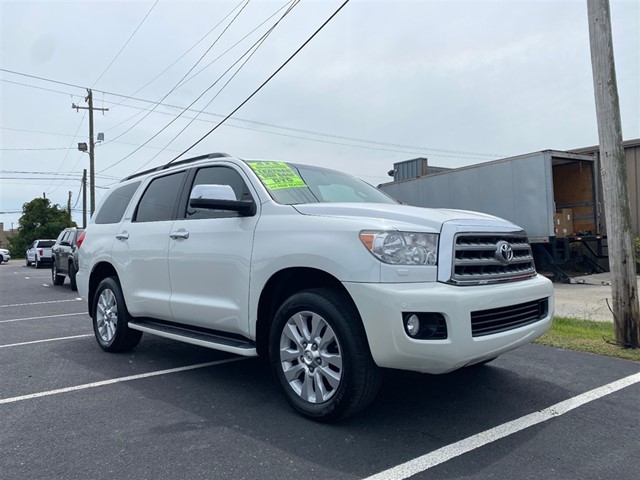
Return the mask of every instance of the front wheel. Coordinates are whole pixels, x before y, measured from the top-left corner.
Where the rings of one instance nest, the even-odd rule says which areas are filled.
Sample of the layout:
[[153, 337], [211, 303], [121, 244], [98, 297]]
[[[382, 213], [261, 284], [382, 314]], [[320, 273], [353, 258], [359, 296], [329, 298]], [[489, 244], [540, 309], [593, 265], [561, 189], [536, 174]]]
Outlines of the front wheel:
[[372, 359], [362, 322], [356, 309], [351, 300], [344, 292], [334, 289], [313, 289], [294, 294], [281, 305], [275, 316], [270, 336], [270, 362], [287, 400], [294, 409], [309, 418], [321, 421], [333, 421], [348, 417], [362, 410], [372, 402], [378, 391], [381, 380], [381, 372]]
[[119, 352], [131, 350], [138, 344], [142, 336], [142, 332], [130, 329], [127, 324], [130, 318], [119, 282], [113, 277], [108, 277], [101, 281], [94, 297], [92, 313], [94, 334], [99, 345], [103, 350], [110, 352]]
[[77, 291], [77, 287], [76, 276], [77, 271], [76, 268], [73, 263], [69, 263], [69, 271], [70, 287], [72, 291]]

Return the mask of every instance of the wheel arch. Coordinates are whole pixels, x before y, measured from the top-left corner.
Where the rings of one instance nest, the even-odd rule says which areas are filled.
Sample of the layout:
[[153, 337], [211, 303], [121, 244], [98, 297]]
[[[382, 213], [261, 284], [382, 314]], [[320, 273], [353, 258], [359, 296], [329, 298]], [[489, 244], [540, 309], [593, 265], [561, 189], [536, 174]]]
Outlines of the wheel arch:
[[276, 272], [269, 278], [261, 292], [257, 307], [256, 338], [256, 348], [259, 355], [266, 356], [268, 351], [270, 328], [275, 314], [279, 306], [288, 298], [295, 293], [314, 288], [332, 288], [343, 292], [358, 312], [357, 307], [349, 293], [340, 281], [332, 275], [322, 270], [309, 267], [291, 267]]
[[108, 262], [100, 262], [94, 266], [89, 279], [89, 286], [87, 298], [87, 302], [89, 314], [93, 319], [94, 315], [93, 306], [95, 293], [101, 281], [108, 277], [114, 277], [119, 284], [120, 282], [119, 277], [115, 268]]

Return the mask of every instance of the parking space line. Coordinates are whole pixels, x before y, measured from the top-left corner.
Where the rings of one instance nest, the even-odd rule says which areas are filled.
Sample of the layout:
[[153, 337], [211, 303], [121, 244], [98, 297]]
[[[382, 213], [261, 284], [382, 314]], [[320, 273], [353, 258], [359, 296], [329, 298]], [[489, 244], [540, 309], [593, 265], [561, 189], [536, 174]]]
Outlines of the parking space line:
[[55, 315], [51, 315], [32, 317], [20, 318], [12, 319], [0, 320], [0, 324], [30, 320], [45, 319], [71, 316], [84, 315], [88, 316], [88, 312], [80, 312], [78, 313], [61, 314]]
[[198, 364], [188, 366], [169, 369], [141, 374], [122, 377], [70, 387], [31, 394], [20, 396], [0, 399], [0, 405], [49, 396], [104, 386], [129, 381], [143, 379], [151, 377], [176, 373], [229, 363], [247, 359], [253, 357], [237, 357], [228, 359]]
[[47, 304], [58, 303], [71, 302], [80, 301], [83, 299], [79, 297], [76, 297], [78, 298], [63, 300], [47, 301], [28, 303], [16, 304], [4, 305], [0, 305], [0, 308], [4, 308], [22, 306], [27, 306], [36, 305]]
[[83, 334], [79, 335], [64, 337], [62, 337], [47, 339], [33, 341], [17, 343], [12, 344], [0, 345], [0, 349], [3, 348], [13, 347], [20, 346], [36, 344], [56, 341], [74, 339], [94, 336], [94, 334]]
[[640, 372], [629, 376], [568, 399], [544, 409], [503, 424], [444, 447], [369, 477], [364, 480], [399, 480], [408, 478], [464, 454], [530, 427], [567, 413], [574, 409], [624, 388], [640, 382]]

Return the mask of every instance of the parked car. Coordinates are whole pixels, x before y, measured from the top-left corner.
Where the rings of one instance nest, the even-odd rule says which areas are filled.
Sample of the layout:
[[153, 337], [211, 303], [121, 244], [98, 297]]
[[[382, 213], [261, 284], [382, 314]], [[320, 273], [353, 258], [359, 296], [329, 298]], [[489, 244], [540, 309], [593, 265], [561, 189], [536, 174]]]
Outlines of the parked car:
[[439, 374], [489, 361], [517, 347], [532, 342], [549, 328], [554, 311], [552, 283], [536, 272], [526, 232], [512, 223], [490, 215], [466, 211], [429, 209], [402, 205], [371, 185], [346, 174], [322, 168], [281, 162], [246, 161], [221, 154], [211, 154], [152, 169], [126, 178], [109, 192], [79, 240], [78, 292], [86, 301], [98, 345], [107, 352], [129, 351], [139, 343], [142, 332], [246, 356], [267, 355], [285, 398], [296, 411], [315, 420], [333, 421], [359, 412], [375, 398], [381, 381], [381, 367]]
[[4, 262], [8, 262], [11, 258], [11, 256], [9, 250], [0, 248], [0, 264]]
[[36, 268], [40, 268], [44, 265], [51, 265], [51, 248], [56, 241], [52, 239], [38, 239], [33, 242], [26, 252], [26, 265], [29, 266], [34, 264]]
[[78, 238], [85, 229], [71, 228], [66, 228], [58, 236], [55, 243], [52, 247], [52, 281], [54, 285], [63, 285], [66, 276], [69, 276], [71, 290], [77, 290], [76, 281], [76, 275], [78, 262], [77, 258]]

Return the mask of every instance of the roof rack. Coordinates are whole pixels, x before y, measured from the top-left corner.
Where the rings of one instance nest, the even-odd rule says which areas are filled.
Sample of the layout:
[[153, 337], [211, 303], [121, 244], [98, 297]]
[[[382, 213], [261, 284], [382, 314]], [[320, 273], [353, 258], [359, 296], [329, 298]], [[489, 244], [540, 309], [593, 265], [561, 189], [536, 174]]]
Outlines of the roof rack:
[[170, 162], [166, 164], [157, 167], [133, 174], [120, 181], [122, 182], [141, 176], [154, 172], [159, 171], [178, 165], [190, 163], [201, 160], [208, 159], [226, 157], [231, 157], [228, 153], [217, 152], [213, 153], [190, 158], [174, 162]]

